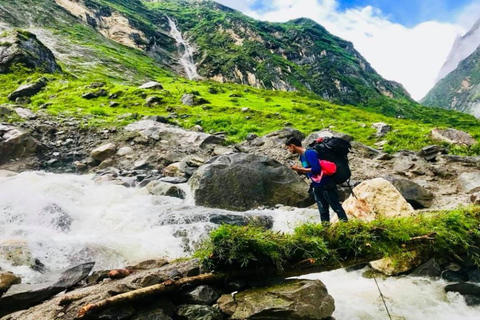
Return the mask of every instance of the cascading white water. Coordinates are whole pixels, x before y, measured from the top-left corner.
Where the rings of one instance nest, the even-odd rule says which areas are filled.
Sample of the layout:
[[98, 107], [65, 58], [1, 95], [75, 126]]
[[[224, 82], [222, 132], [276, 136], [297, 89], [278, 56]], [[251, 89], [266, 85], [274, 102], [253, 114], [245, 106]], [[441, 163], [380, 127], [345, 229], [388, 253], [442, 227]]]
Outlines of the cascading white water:
[[169, 22], [170, 30], [170, 34], [176, 41], [180, 56], [180, 62], [184, 68], [188, 78], [191, 80], [200, 78], [194, 61], [193, 56], [194, 51], [192, 47], [185, 41], [181, 33], [178, 29], [174, 21], [167, 17]]
[[[51, 271], [87, 261], [96, 261], [96, 269], [118, 268], [133, 262], [158, 257], [176, 258], [189, 255], [192, 247], [216, 226], [209, 218], [212, 214], [224, 214], [232, 216], [245, 214], [193, 206], [190, 201], [149, 195], [145, 189], [136, 189], [115, 185], [94, 184], [90, 176], [62, 175], [37, 172], [26, 172], [10, 178], [0, 178], [0, 249], [5, 242], [17, 241], [26, 245], [33, 257], [38, 258]], [[399, 278], [378, 279], [380, 287], [387, 300], [387, 304], [395, 319], [422, 320], [426, 319], [447, 320], [469, 320], [480, 319], [480, 309], [466, 306], [464, 299], [457, 294], [444, 292], [445, 282], [420, 278], [403, 277]], [[361, 271], [349, 272], [338, 270], [332, 272], [308, 275], [304, 277], [322, 280], [335, 300], [336, 310], [333, 316], [338, 320], [367, 320], [388, 319], [377, 289], [373, 280], [361, 278]], [[305, 222], [319, 221], [318, 213], [312, 209], [260, 210], [247, 212], [251, 214], [274, 216], [274, 230], [288, 231]], [[16, 272], [27, 282], [38, 274], [27, 266], [15, 266], [0, 255], [0, 269]]]

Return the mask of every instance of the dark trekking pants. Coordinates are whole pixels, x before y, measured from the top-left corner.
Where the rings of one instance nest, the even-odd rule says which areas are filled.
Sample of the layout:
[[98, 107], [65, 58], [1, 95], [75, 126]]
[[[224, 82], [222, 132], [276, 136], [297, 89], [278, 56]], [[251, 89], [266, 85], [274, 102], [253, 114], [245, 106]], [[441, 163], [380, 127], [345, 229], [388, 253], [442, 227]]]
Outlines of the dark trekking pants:
[[338, 190], [336, 185], [325, 185], [327, 186], [315, 187], [314, 190], [314, 197], [318, 207], [320, 213], [320, 217], [322, 222], [329, 222], [330, 220], [329, 208], [332, 208], [333, 211], [337, 213], [338, 219], [341, 221], [349, 221], [344, 210], [340, 203], [339, 197]]

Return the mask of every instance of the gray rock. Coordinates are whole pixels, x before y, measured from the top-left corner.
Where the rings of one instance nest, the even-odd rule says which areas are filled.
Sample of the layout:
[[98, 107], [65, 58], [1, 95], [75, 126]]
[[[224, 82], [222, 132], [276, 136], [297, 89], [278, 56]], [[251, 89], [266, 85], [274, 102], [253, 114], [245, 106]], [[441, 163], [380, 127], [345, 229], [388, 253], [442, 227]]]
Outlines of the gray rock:
[[[472, 194], [470, 198], [470, 199], [473, 204], [480, 205], [480, 192], [475, 192], [477, 193]], [[1, 177], [1, 173], [0, 175]]]
[[15, 108], [15, 113], [16, 111], [17, 115], [23, 119], [27, 119], [29, 120], [36, 119], [37, 117], [33, 112], [28, 109], [22, 108]]
[[94, 99], [100, 97], [104, 97], [108, 95], [108, 92], [104, 89], [99, 89], [99, 90], [91, 92], [89, 92], [82, 94], [82, 98], [89, 100], [90, 99]]
[[480, 172], [465, 172], [461, 174], [460, 174], [458, 178], [459, 183], [461, 188], [467, 193], [472, 193], [479, 192], [480, 190]]
[[146, 99], [146, 105], [151, 107], [162, 103], [163, 102], [163, 98], [156, 96], [151, 96]]
[[0, 47], [0, 73], [5, 73], [9, 72], [11, 67], [16, 64], [22, 64], [31, 69], [42, 69], [43, 72], [49, 73], [60, 72], [61, 68], [56, 62], [54, 54], [45, 46], [39, 41], [35, 35], [29, 32], [21, 30], [13, 30], [0, 34], [0, 41], [2, 44]]
[[180, 184], [185, 183], [189, 180], [188, 179], [181, 177], [163, 177], [158, 180], [160, 181], [171, 184]]
[[231, 319], [264, 319], [279, 320], [288, 319], [292, 320], [311, 319], [325, 319], [331, 316], [335, 309], [334, 300], [328, 293], [324, 284], [318, 280], [286, 280], [285, 283], [265, 288], [257, 288], [244, 291], [235, 295], [235, 300], [237, 303], [237, 307]]
[[232, 295], [233, 294], [224, 294], [217, 300], [217, 304], [221, 311], [225, 314], [229, 316], [233, 315], [235, 313], [237, 306], [237, 304], [234, 299]]
[[435, 259], [432, 258], [425, 263], [421, 265], [415, 269], [410, 273], [410, 276], [438, 278], [441, 276], [442, 270], [438, 264]]
[[416, 183], [407, 179], [398, 178], [393, 176], [385, 176], [384, 178], [388, 181], [392, 183], [395, 187], [410, 204], [416, 209], [427, 208], [431, 207], [432, 202], [434, 198], [434, 194], [430, 191]]
[[146, 138], [157, 140], [157, 141], [162, 140], [171, 141], [172, 144], [176, 146], [180, 145], [188, 149], [203, 148], [209, 145], [221, 144], [226, 140], [222, 137], [200, 132], [194, 132], [183, 129], [179, 127], [151, 120], [141, 120], [125, 127], [125, 130], [129, 132], [138, 132]]
[[117, 151], [116, 155], [119, 156], [128, 156], [133, 155], [134, 151], [131, 147], [122, 147]]
[[308, 200], [308, 186], [303, 179], [289, 168], [269, 158], [250, 154], [239, 153], [223, 156], [219, 156], [198, 169], [191, 178], [189, 182], [197, 205], [218, 208], [241, 211], [257, 207], [261, 205], [274, 206], [279, 203], [292, 206], [305, 206], [310, 204]]
[[177, 309], [176, 313], [181, 319], [192, 320], [223, 320], [224, 318], [220, 310], [217, 308], [201, 305], [180, 305]]
[[47, 85], [47, 80], [44, 78], [40, 78], [40, 79], [33, 83], [26, 84], [21, 86], [18, 88], [13, 92], [8, 95], [8, 99], [12, 101], [16, 101], [17, 98], [28, 97], [30, 97], [36, 94]]
[[113, 143], [110, 143], [103, 145], [91, 151], [90, 156], [94, 159], [98, 161], [103, 161], [109, 158], [115, 154], [117, 150], [117, 146]]
[[181, 99], [182, 104], [189, 106], [193, 106], [205, 104], [211, 103], [209, 101], [201, 97], [199, 97], [193, 94], [184, 94]]
[[12, 126], [0, 125], [0, 165], [8, 161], [13, 158], [18, 158], [27, 157], [33, 154], [38, 150], [40, 146], [39, 142], [32, 137], [27, 133], [18, 128]]
[[0, 170], [0, 178], [5, 178], [12, 177], [18, 175], [18, 173], [13, 171], [5, 170]]
[[434, 145], [432, 145], [422, 148], [422, 149], [418, 154], [419, 156], [423, 158], [427, 161], [435, 161], [438, 155], [445, 154], [449, 151], [443, 147]]
[[457, 145], [470, 146], [474, 145], [474, 144], [478, 143], [471, 135], [465, 132], [450, 128], [444, 129], [435, 128], [431, 132], [432, 139], [435, 140], [449, 143]]
[[387, 124], [382, 122], [377, 122], [379, 123], [373, 123], [371, 127], [371, 128], [376, 129], [377, 133], [376, 132], [377, 137], [382, 137], [384, 136], [392, 130], [391, 126]]
[[138, 87], [138, 89], [153, 89], [162, 90], [163, 88], [163, 86], [159, 83], [154, 81], [150, 81], [150, 82], [145, 83]]
[[187, 303], [203, 305], [211, 305], [220, 297], [221, 293], [216, 289], [210, 286], [205, 285], [201, 285], [189, 291], [182, 295], [182, 301], [185, 301]]
[[480, 296], [480, 286], [472, 283], [460, 283], [458, 284], [452, 284], [445, 287], [445, 291], [448, 292], [457, 292], [463, 295], [471, 295]]
[[174, 197], [182, 199], [185, 199], [186, 195], [184, 191], [175, 185], [160, 181], [151, 181], [146, 187], [149, 192], [150, 193], [154, 195], [167, 196]]
[[18, 310], [26, 309], [71, 287], [87, 277], [94, 265], [94, 263], [90, 262], [62, 271], [49, 274], [44, 276], [43, 279], [48, 279], [48, 282], [37, 284], [22, 284], [12, 285], [8, 291], [0, 299], [0, 317]]
[[6, 105], [0, 105], [0, 117], [11, 115], [13, 112], [12, 108]]

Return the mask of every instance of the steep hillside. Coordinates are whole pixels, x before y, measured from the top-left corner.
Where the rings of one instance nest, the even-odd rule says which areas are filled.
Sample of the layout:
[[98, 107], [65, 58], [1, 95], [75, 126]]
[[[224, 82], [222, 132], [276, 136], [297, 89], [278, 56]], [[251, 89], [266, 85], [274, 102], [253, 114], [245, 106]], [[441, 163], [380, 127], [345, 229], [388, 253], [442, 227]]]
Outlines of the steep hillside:
[[457, 37], [449, 55], [446, 62], [445, 62], [440, 71], [438, 77], [438, 81], [442, 79], [451, 72], [457, 68], [460, 62], [472, 54], [480, 44], [480, 18], [469, 31], [465, 35]]
[[238, 12], [211, 1], [167, 1], [144, 2], [155, 12], [167, 14], [177, 21], [180, 29], [186, 33], [190, 42], [197, 47], [195, 58], [201, 76], [221, 82], [232, 82], [250, 85], [259, 88], [290, 91], [295, 90], [309, 90], [331, 101], [354, 104], [365, 104], [372, 100], [382, 97], [410, 100], [408, 94], [401, 85], [384, 79], [378, 75], [366, 60], [354, 49], [352, 44], [332, 35], [321, 26], [309, 19], [299, 19], [284, 23], [271, 23], [254, 20]]
[[454, 71], [438, 82], [422, 101], [423, 104], [429, 106], [440, 107], [451, 110], [455, 110], [471, 114], [480, 118], [480, 46], [471, 55], [462, 61]]

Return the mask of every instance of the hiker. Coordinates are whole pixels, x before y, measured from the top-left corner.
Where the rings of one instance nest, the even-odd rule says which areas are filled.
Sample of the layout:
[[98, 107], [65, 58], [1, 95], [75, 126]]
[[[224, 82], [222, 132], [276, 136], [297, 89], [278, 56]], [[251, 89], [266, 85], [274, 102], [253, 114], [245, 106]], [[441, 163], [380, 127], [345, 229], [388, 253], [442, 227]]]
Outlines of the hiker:
[[340, 203], [337, 186], [331, 175], [330, 176], [322, 174], [322, 170], [319, 159], [317, 152], [312, 149], [305, 149], [302, 145], [300, 140], [294, 137], [292, 137], [287, 140], [285, 144], [291, 154], [298, 154], [303, 167], [301, 167], [295, 164], [291, 166], [291, 169], [301, 174], [305, 174], [310, 178], [314, 196], [316, 202], [320, 213], [321, 222], [329, 223], [330, 219], [329, 208], [331, 207], [333, 211], [337, 213], [339, 220], [344, 221], [349, 221], [344, 210]]

